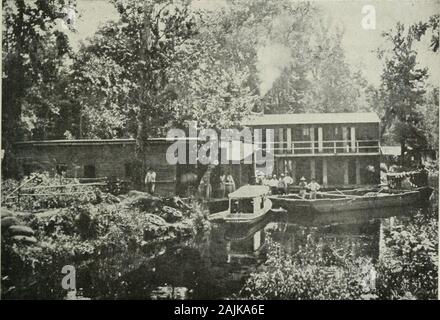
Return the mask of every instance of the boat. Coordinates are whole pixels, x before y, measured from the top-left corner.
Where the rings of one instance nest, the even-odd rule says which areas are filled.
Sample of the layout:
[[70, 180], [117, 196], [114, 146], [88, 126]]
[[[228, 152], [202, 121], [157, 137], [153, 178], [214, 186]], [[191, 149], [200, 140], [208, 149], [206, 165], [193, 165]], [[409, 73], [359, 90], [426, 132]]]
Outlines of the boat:
[[418, 187], [414, 189], [420, 192], [420, 201], [423, 203], [429, 202], [432, 194], [434, 190], [435, 189], [429, 186], [425, 186], [421, 187]]
[[250, 224], [255, 223], [263, 219], [270, 211], [272, 207], [272, 202], [268, 197], [270, 193], [269, 187], [257, 185], [246, 185], [233, 192], [228, 195], [229, 205], [227, 210], [213, 214], [207, 218], [211, 221], [223, 221], [227, 223], [242, 224]]
[[386, 190], [377, 188], [375, 189], [357, 189], [340, 191], [340, 190], [324, 192], [318, 192], [316, 199], [304, 199], [296, 194], [274, 196], [268, 197], [272, 200], [274, 208], [282, 208], [290, 212], [295, 212], [310, 211], [320, 213], [377, 209], [389, 207], [397, 207], [417, 205], [423, 202], [430, 193], [425, 188], [423, 191], [415, 189], [413, 190]]
[[227, 198], [218, 198], [216, 199], [209, 199], [207, 202], [207, 206], [210, 214], [212, 214], [224, 211], [228, 209], [229, 203], [229, 199]]

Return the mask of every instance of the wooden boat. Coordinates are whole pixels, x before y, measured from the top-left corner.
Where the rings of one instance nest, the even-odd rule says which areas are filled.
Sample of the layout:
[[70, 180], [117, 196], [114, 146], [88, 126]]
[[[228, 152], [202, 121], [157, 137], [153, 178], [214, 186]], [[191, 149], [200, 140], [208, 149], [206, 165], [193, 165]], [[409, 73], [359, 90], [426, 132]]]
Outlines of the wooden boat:
[[207, 202], [208, 209], [210, 213], [211, 214], [221, 212], [227, 210], [229, 205], [229, 199], [227, 198], [220, 198], [216, 199], [211, 199], [208, 201]]
[[425, 202], [429, 202], [431, 196], [434, 190], [433, 188], [428, 186], [423, 186], [425, 187], [419, 187], [415, 189], [415, 190], [419, 191], [420, 195], [420, 201]]
[[269, 212], [272, 206], [272, 202], [268, 198], [270, 191], [269, 187], [256, 185], [248, 185], [240, 188], [234, 192], [228, 195], [229, 203], [229, 208], [224, 211], [210, 215], [208, 219], [212, 221], [223, 221], [229, 223], [241, 224], [244, 223], [255, 223], [263, 219]]
[[377, 209], [389, 207], [398, 207], [415, 205], [420, 203], [422, 199], [422, 194], [418, 189], [410, 190], [354, 189], [355, 190], [321, 192], [317, 193], [317, 199], [302, 199], [299, 195], [293, 194], [282, 196], [274, 196], [270, 197], [273, 203], [274, 208], [280, 207], [291, 212], [305, 211], [307, 210], [320, 213]]

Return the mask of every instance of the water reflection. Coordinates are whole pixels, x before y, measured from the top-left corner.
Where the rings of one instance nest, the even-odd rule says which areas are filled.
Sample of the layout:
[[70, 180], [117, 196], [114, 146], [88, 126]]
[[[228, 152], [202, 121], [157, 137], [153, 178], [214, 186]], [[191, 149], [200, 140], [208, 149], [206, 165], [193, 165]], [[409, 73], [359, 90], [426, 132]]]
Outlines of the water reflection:
[[168, 248], [162, 255], [137, 270], [133, 278], [127, 277], [131, 289], [128, 298], [175, 299], [214, 299], [230, 297], [239, 292], [249, 274], [259, 268], [265, 262], [267, 238], [279, 243], [288, 252], [294, 252], [311, 242], [320, 245], [330, 245], [344, 252], [350, 252], [357, 256], [370, 258], [374, 261], [378, 259], [384, 249], [383, 232], [393, 224], [414, 213], [411, 209], [398, 208], [382, 210], [349, 212], [334, 214], [317, 215], [303, 214], [280, 214], [274, 215], [255, 225], [249, 226], [233, 226], [222, 224], [214, 225], [211, 231], [195, 240]]

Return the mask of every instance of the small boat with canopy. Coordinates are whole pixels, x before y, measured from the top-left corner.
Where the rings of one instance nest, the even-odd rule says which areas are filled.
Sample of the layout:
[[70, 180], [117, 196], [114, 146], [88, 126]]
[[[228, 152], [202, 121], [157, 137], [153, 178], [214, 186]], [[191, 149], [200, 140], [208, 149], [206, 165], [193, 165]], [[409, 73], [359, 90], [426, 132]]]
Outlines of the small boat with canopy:
[[269, 187], [257, 185], [246, 185], [233, 192], [228, 195], [229, 205], [227, 210], [214, 214], [209, 216], [209, 220], [222, 220], [228, 223], [255, 223], [263, 219], [269, 212], [272, 206], [272, 202], [268, 197], [270, 193]]

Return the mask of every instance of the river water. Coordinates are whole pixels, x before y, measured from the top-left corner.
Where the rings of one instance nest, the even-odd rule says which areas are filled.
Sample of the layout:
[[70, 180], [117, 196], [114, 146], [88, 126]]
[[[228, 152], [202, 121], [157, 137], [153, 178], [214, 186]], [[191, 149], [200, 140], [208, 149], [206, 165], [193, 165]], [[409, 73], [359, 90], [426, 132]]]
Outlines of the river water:
[[160, 255], [124, 277], [124, 281], [128, 290], [118, 294], [118, 298], [143, 299], [219, 299], [232, 297], [240, 291], [248, 275], [262, 266], [266, 258], [267, 243], [269, 238], [278, 243], [288, 252], [293, 252], [310, 241], [328, 244], [345, 252], [350, 251], [357, 256], [370, 258], [374, 261], [378, 259], [384, 249], [383, 233], [394, 224], [399, 223], [415, 213], [415, 209], [405, 208], [397, 208], [374, 211], [362, 211], [315, 215], [309, 213], [281, 214], [272, 214], [256, 225], [248, 227], [233, 227], [223, 224], [214, 224], [209, 232], [189, 241], [167, 247]]

